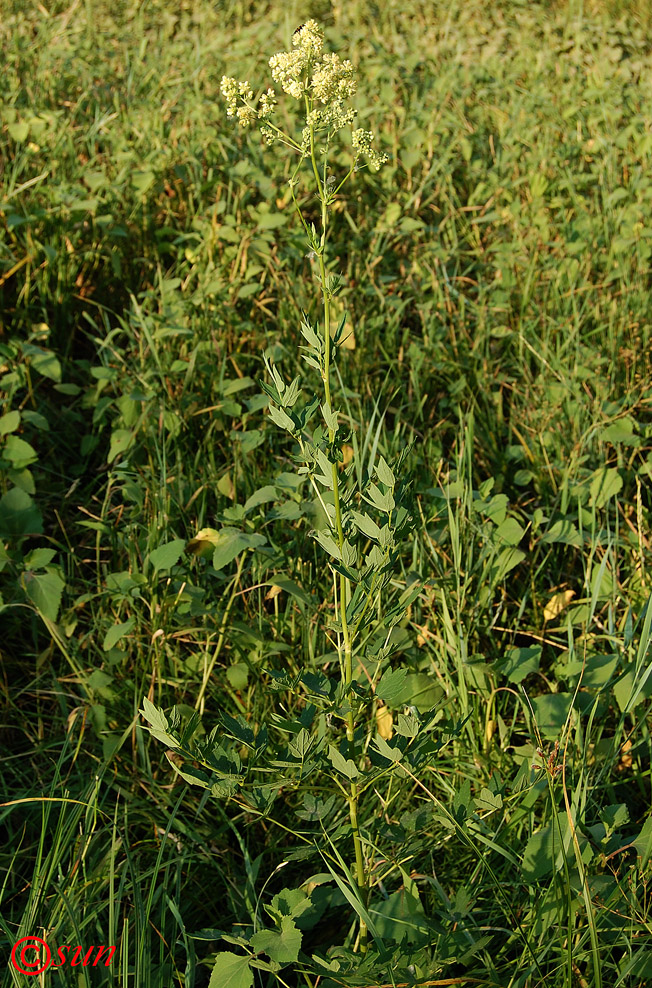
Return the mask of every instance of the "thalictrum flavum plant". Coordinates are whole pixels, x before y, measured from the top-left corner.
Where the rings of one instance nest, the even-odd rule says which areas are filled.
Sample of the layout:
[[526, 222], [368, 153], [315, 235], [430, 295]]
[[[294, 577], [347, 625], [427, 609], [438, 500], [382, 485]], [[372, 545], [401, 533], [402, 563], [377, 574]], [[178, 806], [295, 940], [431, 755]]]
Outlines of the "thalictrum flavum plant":
[[[303, 390], [298, 376], [288, 384], [276, 366], [266, 359], [269, 380], [260, 383], [269, 399], [269, 415], [293, 440], [298, 477], [309, 482], [326, 524], [311, 533], [323, 550], [324, 563], [332, 572], [332, 616], [323, 632], [336, 651], [340, 677], [331, 678], [328, 661], [320, 672], [306, 671], [292, 678], [277, 670], [269, 670], [270, 686], [276, 692], [303, 693], [305, 705], [300, 719], [281, 728], [291, 740], [280, 745], [263, 726], [256, 733], [247, 721], [223, 715], [221, 726], [200, 742], [195, 717], [182, 728], [178, 712], [169, 719], [146, 699], [143, 712], [154, 735], [201, 768], [173, 765], [184, 779], [210, 788], [213, 794], [268, 818], [280, 789], [291, 785], [304, 799], [298, 817], [320, 824], [315, 832], [303, 831], [302, 839], [316, 848], [358, 919], [353, 949], [367, 956], [370, 932], [381, 964], [389, 959], [368, 912], [373, 881], [375, 836], [360, 830], [360, 801], [371, 795], [379, 778], [398, 770], [405, 779], [409, 770], [398, 765], [405, 759], [414, 767], [445, 742], [431, 740], [431, 730], [442, 711], [433, 710], [424, 716], [408, 706], [396, 725], [374, 733], [379, 707], [394, 705], [403, 688], [407, 671], [390, 669], [391, 633], [424, 587], [416, 578], [395, 599], [385, 600], [402, 542], [413, 524], [409, 481], [404, 468], [407, 447], [391, 466], [381, 454], [370, 464], [356, 464], [357, 443], [344, 413], [337, 407], [333, 385], [334, 362], [347, 334], [345, 315], [334, 324], [332, 303], [342, 284], [328, 249], [333, 205], [356, 172], [365, 166], [376, 172], [388, 158], [375, 149], [373, 132], [355, 127], [355, 71], [351, 62], [324, 51], [324, 33], [311, 19], [293, 34], [291, 50], [274, 55], [270, 60], [273, 81], [297, 104], [298, 131], [288, 132], [279, 117], [276, 90], [269, 88], [256, 98], [251, 84], [224, 76], [220, 85], [228, 113], [244, 130], [258, 123], [266, 144], [286, 149], [295, 161], [289, 181], [292, 198], [318, 276], [320, 319], [313, 320], [304, 312], [301, 325], [303, 359], [319, 376], [319, 391]], [[278, 919], [278, 932], [257, 931], [249, 941], [237, 940], [247, 954], [218, 953], [215, 969], [254, 963], [258, 952], [267, 953], [276, 970], [296, 961], [301, 938], [288, 911]], [[348, 807], [349, 828], [338, 827], [337, 840], [325, 832], [323, 820], [332, 806], [315, 800], [316, 772], [328, 776], [327, 788], [340, 795]], [[349, 168], [339, 175], [333, 158], [343, 142], [350, 152]], [[284, 951], [275, 938], [287, 935], [291, 925], [296, 934], [294, 946]], [[354, 848], [350, 869], [338, 846], [350, 839]], [[231, 533], [203, 534], [217, 545]], [[317, 201], [318, 223], [309, 218]], [[246, 762], [237, 749], [247, 748]], [[345, 450], [353, 452], [345, 466]]]

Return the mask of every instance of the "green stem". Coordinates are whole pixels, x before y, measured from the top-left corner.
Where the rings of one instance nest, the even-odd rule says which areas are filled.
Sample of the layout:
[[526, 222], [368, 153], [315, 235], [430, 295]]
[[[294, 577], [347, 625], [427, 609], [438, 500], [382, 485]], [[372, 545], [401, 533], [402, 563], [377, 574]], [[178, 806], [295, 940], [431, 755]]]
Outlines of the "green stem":
[[[326, 402], [331, 412], [330, 369], [330, 306], [331, 298], [327, 283], [327, 277], [324, 257], [327, 235], [327, 222], [328, 218], [326, 192], [318, 171], [314, 143], [314, 128], [310, 127], [310, 158], [321, 203], [321, 236], [318, 257], [324, 316], [324, 337], [325, 357], [322, 377]], [[346, 731], [350, 758], [356, 762], [355, 737], [355, 717], [350, 702], [350, 688], [353, 676], [352, 663], [352, 638], [347, 619], [346, 609], [350, 596], [349, 580], [340, 573], [339, 612], [344, 649], [343, 684], [349, 691], [349, 709], [346, 716]], [[351, 781], [347, 800], [354, 844], [356, 882], [363, 902], [366, 906], [368, 888], [363, 849], [358, 820], [359, 797], [357, 783]], [[337, 464], [332, 462], [332, 474], [337, 542], [341, 553], [345, 542], [343, 528]], [[360, 951], [366, 953], [368, 936], [366, 924], [360, 920]], [[329, 427], [329, 441], [332, 447], [335, 440], [335, 430]], [[306, 99], [306, 109], [309, 113], [309, 105]]]

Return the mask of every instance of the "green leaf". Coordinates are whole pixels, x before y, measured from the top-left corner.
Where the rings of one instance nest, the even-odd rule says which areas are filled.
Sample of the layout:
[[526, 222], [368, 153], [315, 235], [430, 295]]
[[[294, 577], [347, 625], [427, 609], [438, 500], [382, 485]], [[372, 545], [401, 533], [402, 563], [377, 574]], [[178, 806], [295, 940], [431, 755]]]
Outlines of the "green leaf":
[[0, 437], [12, 433], [19, 427], [21, 415], [19, 411], [13, 410], [0, 417]]
[[[553, 821], [529, 838], [523, 855], [522, 868], [522, 875], [527, 882], [536, 882], [563, 867], [564, 857], [573, 859], [571, 830], [566, 812], [562, 810], [554, 814]], [[582, 859], [586, 865], [593, 857], [591, 848], [585, 837], [579, 832], [577, 833]]]
[[135, 171], [132, 173], [131, 182], [133, 187], [142, 195], [144, 195], [154, 183], [155, 177], [154, 173], [148, 170], [143, 170], [141, 171]]
[[646, 865], [652, 854], [652, 815], [649, 815], [644, 824], [639, 834], [632, 843], [636, 850], [637, 854], [642, 858], [640, 869], [645, 869]]
[[9, 434], [1, 454], [11, 463], [13, 469], [19, 471], [26, 468], [36, 461], [38, 457], [36, 452], [32, 446], [24, 440], [17, 436]]
[[394, 763], [400, 762], [403, 757], [403, 753], [400, 748], [390, 744], [378, 734], [374, 739], [372, 743], [380, 755], [387, 760]]
[[506, 574], [518, 565], [524, 559], [526, 554], [522, 550], [512, 547], [508, 547], [503, 550], [493, 564], [490, 571], [490, 581], [492, 586], [500, 582], [505, 578]]
[[23, 574], [23, 585], [27, 595], [39, 612], [52, 621], [56, 621], [57, 616], [65, 583], [56, 572], [37, 573], [29, 571]]
[[334, 767], [338, 771], [351, 781], [359, 777], [359, 772], [354, 762], [350, 759], [345, 759], [338, 749], [331, 744], [329, 747], [328, 756]]
[[516, 545], [520, 542], [524, 535], [524, 530], [520, 524], [513, 517], [508, 517], [503, 523], [499, 525], [495, 531], [494, 536], [498, 541], [510, 546]]
[[609, 442], [613, 444], [619, 443], [623, 443], [627, 445], [632, 445], [636, 443], [636, 437], [634, 431], [636, 423], [629, 415], [624, 417], [602, 429], [600, 437], [603, 442]]
[[496, 663], [496, 669], [511, 682], [517, 684], [521, 682], [530, 674], [538, 671], [542, 650], [542, 646], [533, 646], [507, 649], [505, 657]]
[[244, 505], [244, 515], [248, 513], [254, 508], [262, 504], [271, 502], [276, 500], [278, 496], [275, 486], [267, 485], [254, 492], [247, 500]]
[[20, 121], [8, 125], [8, 132], [13, 141], [20, 144], [25, 142], [29, 134], [29, 124], [24, 121]]
[[578, 530], [574, 523], [566, 519], [562, 519], [555, 522], [545, 533], [541, 538], [541, 542], [547, 544], [556, 543], [573, 545], [577, 547], [581, 546], [581, 538]]
[[388, 487], [394, 487], [395, 483], [395, 477], [391, 469], [384, 458], [380, 455], [375, 468], [379, 480]]
[[380, 541], [380, 528], [367, 513], [363, 514], [351, 509], [350, 514], [353, 519], [356, 526], [361, 532], [369, 538]]
[[224, 528], [218, 534], [215, 544], [212, 563], [216, 570], [222, 569], [235, 559], [240, 553], [249, 548], [253, 549], [265, 544], [265, 539], [263, 535], [245, 533], [239, 530], [231, 528]]
[[149, 559], [152, 564], [155, 571], [171, 569], [178, 561], [183, 553], [185, 546], [185, 541], [182, 539], [176, 539], [159, 546], [149, 554]]
[[595, 472], [590, 485], [591, 505], [600, 508], [604, 507], [610, 499], [616, 495], [622, 489], [623, 483], [623, 479], [619, 472], [616, 468], [609, 468], [603, 467]]
[[168, 732], [169, 723], [163, 711], [155, 706], [147, 697], [143, 697], [143, 708], [139, 712], [150, 725], [149, 730], [153, 737], [154, 737], [168, 747], [178, 749], [178, 743]]
[[535, 720], [542, 737], [546, 740], [555, 740], [559, 738], [567, 718], [572, 698], [571, 693], [551, 693], [532, 698], [530, 702], [534, 711]]
[[0, 537], [6, 538], [31, 534], [29, 535], [43, 534], [43, 523], [41, 514], [31, 497], [25, 491], [15, 486], [0, 498]]
[[117, 624], [110, 628], [104, 637], [103, 646], [103, 651], [108, 651], [116, 645], [123, 637], [131, 632], [135, 625], [135, 618], [131, 618], [123, 623]]
[[31, 344], [23, 343], [22, 350], [25, 356], [29, 358], [33, 369], [43, 376], [57, 383], [61, 382], [62, 372], [60, 362], [54, 353]]
[[404, 694], [404, 688], [408, 673], [407, 669], [401, 668], [395, 670], [387, 669], [383, 674], [376, 688], [376, 694], [377, 698], [383, 701], [389, 707], [394, 707]]
[[234, 690], [241, 691], [246, 688], [248, 681], [248, 666], [243, 662], [237, 662], [227, 668], [226, 674], [228, 682]]
[[335, 542], [328, 530], [324, 530], [317, 532], [312, 532], [311, 535], [332, 557], [341, 562], [342, 557], [339, 547]]
[[56, 554], [56, 550], [45, 548], [38, 548], [33, 550], [24, 558], [23, 565], [26, 570], [35, 570], [42, 569], [51, 563]]
[[503, 803], [501, 795], [492, 793], [488, 788], [483, 787], [479, 796], [474, 798], [474, 803], [477, 810], [481, 812], [494, 811], [502, 808]]
[[125, 453], [133, 443], [135, 435], [131, 430], [123, 429], [117, 429], [112, 431], [108, 456], [106, 462], [111, 463], [118, 457]]
[[284, 965], [297, 961], [302, 939], [302, 934], [297, 928], [291, 916], [281, 916], [281, 931], [267, 930], [261, 930], [251, 938], [250, 943], [253, 950], [266, 953], [271, 959], [279, 964]]
[[217, 954], [211, 975], [208, 988], [253, 988], [254, 980], [253, 972], [249, 964], [249, 957], [245, 955], [238, 955], [231, 952], [221, 952]]
[[297, 426], [291, 417], [282, 409], [270, 404], [268, 410], [270, 416], [276, 425], [293, 435], [297, 431]]

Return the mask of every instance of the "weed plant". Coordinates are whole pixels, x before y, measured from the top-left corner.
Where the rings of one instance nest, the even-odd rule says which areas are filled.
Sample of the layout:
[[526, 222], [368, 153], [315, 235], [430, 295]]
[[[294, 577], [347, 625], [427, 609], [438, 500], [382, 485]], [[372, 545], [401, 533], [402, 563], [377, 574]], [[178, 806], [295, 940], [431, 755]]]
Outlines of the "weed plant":
[[[38, 935], [55, 944], [117, 943], [112, 969], [76, 969], [74, 980], [87, 986], [328, 985], [486, 984], [513, 988], [644, 987], [652, 977], [650, 934], [650, 442], [650, 27], [648, 6], [615, 2], [315, 3], [60, 2], [39, 6], [11, 0], [0, 22], [6, 81], [0, 100], [0, 388], [1, 788], [0, 937], [4, 957], [21, 936]], [[346, 183], [327, 207], [326, 233], [309, 157], [290, 185], [301, 151], [263, 142], [229, 118], [219, 96], [221, 77], [264, 79], [270, 50], [294, 51], [292, 30], [312, 17], [325, 26], [325, 51], [350, 54], [358, 84], [353, 130], [374, 128], [383, 168], [352, 171], [349, 139], [329, 143], [329, 173]], [[178, 709], [167, 761], [137, 712], [144, 694], [155, 709]], [[366, 501], [372, 487], [405, 503], [405, 529], [383, 546], [388, 515]], [[180, 779], [207, 782], [197, 755], [218, 745], [218, 796]], [[291, 94], [270, 119], [300, 147]], [[338, 540], [334, 486], [338, 491], [347, 559]], [[68, 986], [72, 971], [50, 970], [46, 982]], [[8, 963], [0, 981], [11, 987], [25, 982]], [[351, 635], [351, 677], [342, 614]]]

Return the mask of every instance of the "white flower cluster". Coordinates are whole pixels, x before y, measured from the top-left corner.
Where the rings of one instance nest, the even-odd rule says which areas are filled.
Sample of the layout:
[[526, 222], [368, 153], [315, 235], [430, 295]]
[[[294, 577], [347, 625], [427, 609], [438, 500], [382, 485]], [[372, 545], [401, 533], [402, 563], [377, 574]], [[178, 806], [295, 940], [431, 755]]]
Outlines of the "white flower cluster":
[[352, 145], [356, 154], [356, 158], [363, 154], [367, 160], [372, 170], [376, 171], [388, 160], [388, 156], [383, 153], [379, 153], [373, 146], [374, 135], [371, 131], [367, 131], [363, 129], [356, 129], [352, 135]]
[[257, 110], [252, 104], [254, 95], [248, 81], [240, 82], [230, 77], [223, 76], [221, 81], [220, 88], [227, 105], [227, 116], [237, 118], [241, 126], [246, 129], [254, 124], [257, 119], [269, 116], [276, 105], [276, 98], [273, 90], [269, 89], [261, 96]]
[[[297, 100], [307, 97], [308, 111], [300, 142], [293, 141], [272, 124], [267, 122], [276, 107], [276, 95], [271, 87], [261, 96], [256, 106], [249, 82], [243, 82], [224, 76], [221, 81], [221, 92], [225, 99], [228, 117], [236, 117], [243, 128], [251, 127], [258, 119], [264, 121], [260, 129], [266, 144], [270, 145], [279, 140], [300, 151], [302, 155], [309, 154], [316, 132], [325, 133], [325, 147], [335, 132], [353, 123], [357, 111], [347, 103], [356, 93], [355, 69], [350, 60], [342, 60], [336, 53], [323, 53], [324, 34], [315, 19], [310, 19], [295, 32], [292, 39], [292, 50], [275, 54], [268, 60], [273, 80], [286, 93]], [[373, 170], [377, 170], [388, 158], [373, 148], [373, 133], [359, 129], [353, 132], [353, 148], [356, 161], [363, 155]]]
[[348, 60], [341, 61], [338, 55], [325, 53], [322, 58], [322, 62], [315, 67], [310, 86], [310, 94], [316, 100], [326, 105], [352, 97], [356, 91], [356, 83], [353, 64]]

